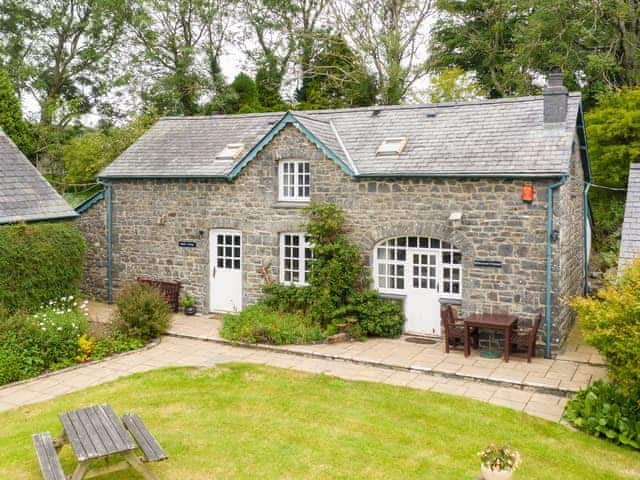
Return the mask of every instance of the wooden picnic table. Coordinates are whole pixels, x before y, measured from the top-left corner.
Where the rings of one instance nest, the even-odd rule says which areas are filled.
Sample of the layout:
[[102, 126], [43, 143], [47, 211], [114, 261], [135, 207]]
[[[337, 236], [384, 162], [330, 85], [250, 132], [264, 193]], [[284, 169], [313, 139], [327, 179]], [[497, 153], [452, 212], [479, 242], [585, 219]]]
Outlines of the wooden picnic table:
[[[78, 462], [74, 472], [66, 478], [70, 480], [81, 480], [131, 468], [137, 471], [147, 480], [158, 480], [143, 462], [165, 460], [167, 456], [136, 414], [125, 415], [121, 421], [110, 405], [102, 404], [58, 414], [63, 428], [61, 435], [53, 441], [47, 432], [33, 436], [36, 451], [45, 480], [60, 478], [61, 468], [57, 454], [64, 445], [70, 445]], [[113, 456], [121, 457], [122, 461], [102, 467], [92, 468], [92, 462]], [[145, 456], [138, 458], [135, 452], [139, 446]]]
[[474, 313], [469, 315], [464, 321], [464, 349], [465, 357], [470, 356], [470, 327], [499, 330], [503, 330], [504, 334], [504, 361], [508, 363], [509, 359], [511, 346], [511, 332], [517, 321], [517, 316], [505, 314], [482, 313], [478, 314]]

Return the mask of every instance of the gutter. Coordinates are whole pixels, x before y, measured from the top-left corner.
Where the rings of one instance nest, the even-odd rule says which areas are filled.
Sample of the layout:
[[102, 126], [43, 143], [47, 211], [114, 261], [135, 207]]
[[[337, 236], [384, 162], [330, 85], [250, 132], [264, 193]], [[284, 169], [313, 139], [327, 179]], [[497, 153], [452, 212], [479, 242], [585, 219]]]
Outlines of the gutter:
[[102, 179], [98, 179], [98, 183], [102, 184], [105, 188], [105, 193], [107, 212], [107, 281], [108, 301], [109, 305], [113, 303], [113, 263], [112, 240], [113, 221], [112, 220], [112, 185], [106, 182]]
[[589, 282], [588, 278], [589, 272], [589, 254], [588, 247], [589, 249], [587, 233], [590, 232], [590, 206], [588, 196], [591, 185], [590, 181], [585, 181], [583, 193], [583, 200], [584, 232], [583, 236], [584, 250], [583, 264], [584, 284], [583, 291], [584, 295], [587, 295], [589, 291]]
[[564, 175], [559, 181], [548, 186], [547, 193], [547, 229], [546, 258], [545, 306], [545, 328], [546, 338], [545, 357], [550, 359], [551, 353], [551, 327], [552, 277], [552, 244], [554, 235], [553, 232], [553, 196], [554, 190], [564, 185], [568, 181], [569, 175]]

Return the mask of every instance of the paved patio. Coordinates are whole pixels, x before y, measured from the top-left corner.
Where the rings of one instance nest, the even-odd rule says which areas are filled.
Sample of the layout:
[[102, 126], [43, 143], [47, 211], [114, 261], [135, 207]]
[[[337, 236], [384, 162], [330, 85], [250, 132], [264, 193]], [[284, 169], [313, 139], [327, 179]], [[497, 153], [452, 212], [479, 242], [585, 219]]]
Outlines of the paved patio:
[[[563, 395], [574, 393], [598, 379], [605, 379], [607, 374], [601, 358], [592, 348], [579, 342], [581, 337], [574, 336], [570, 346], [577, 350], [554, 359], [534, 358], [530, 364], [523, 358], [513, 357], [506, 363], [501, 359], [488, 359], [480, 357], [478, 350], [473, 352], [467, 359], [460, 350], [445, 354], [442, 342], [430, 345], [411, 343], [404, 337], [397, 339], [370, 339], [366, 341], [331, 344], [276, 346], [259, 346], [266, 351], [284, 352], [315, 358], [347, 361], [353, 363], [387, 368], [414, 373], [427, 374], [535, 390]], [[181, 314], [175, 314], [168, 333], [175, 336], [227, 343], [218, 334], [222, 322], [217, 315], [209, 315], [189, 317]]]
[[377, 382], [463, 396], [510, 408], [553, 421], [560, 421], [567, 397], [504, 386], [484, 384], [461, 378], [449, 378], [341, 361], [299, 356], [271, 351], [226, 345], [219, 343], [167, 336], [156, 346], [94, 363], [61, 371], [25, 382], [0, 388], [0, 411], [6, 410], [51, 399], [66, 394], [111, 381], [130, 374], [170, 366], [192, 366], [209, 367], [222, 362], [248, 362], [315, 373], [321, 373], [345, 379]]
[[[570, 353], [584, 354], [575, 359], [534, 359], [530, 365], [524, 360], [515, 358], [506, 363], [499, 359], [483, 359], [475, 352], [468, 359], [460, 352], [444, 353], [441, 344], [429, 345], [410, 343], [404, 339], [379, 339], [330, 345], [287, 346], [283, 347], [235, 345], [219, 337], [220, 319], [216, 315], [193, 316], [174, 314], [169, 332], [157, 346], [65, 370], [24, 382], [0, 388], [0, 411], [38, 402], [107, 382], [133, 373], [171, 366], [211, 366], [223, 362], [248, 362], [315, 373], [322, 373], [349, 380], [371, 381], [463, 396], [507, 407], [553, 421], [560, 421], [564, 407], [571, 393], [606, 375], [606, 371], [598, 355], [585, 349], [578, 336], [572, 337]], [[91, 302], [89, 312], [90, 320], [97, 322], [108, 322], [114, 306]]]

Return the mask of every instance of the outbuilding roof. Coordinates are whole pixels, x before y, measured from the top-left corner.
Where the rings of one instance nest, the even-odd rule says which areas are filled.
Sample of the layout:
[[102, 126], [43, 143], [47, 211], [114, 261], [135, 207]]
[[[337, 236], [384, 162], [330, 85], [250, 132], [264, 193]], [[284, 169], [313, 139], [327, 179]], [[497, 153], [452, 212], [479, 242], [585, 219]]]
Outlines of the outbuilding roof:
[[[161, 119], [135, 143], [99, 175], [103, 178], [145, 178], [234, 177], [278, 131], [288, 124], [294, 124], [353, 176], [551, 176], [568, 174], [572, 146], [577, 122], [580, 115], [580, 94], [569, 94], [567, 120], [561, 124], [545, 124], [543, 116], [544, 96], [439, 104], [410, 105], [348, 109], [229, 115], [217, 115], [202, 117], [167, 117]], [[408, 142], [401, 154], [396, 156], [375, 154], [386, 137], [406, 137]], [[216, 155], [229, 143], [243, 143], [247, 149], [240, 159], [216, 159]]]
[[636, 163], [631, 165], [629, 174], [623, 226], [619, 258], [619, 268], [622, 268], [640, 255], [640, 163]]
[[78, 215], [45, 179], [23, 154], [6, 134], [0, 129], [0, 224], [13, 223], [23, 221], [49, 220], [74, 217]]

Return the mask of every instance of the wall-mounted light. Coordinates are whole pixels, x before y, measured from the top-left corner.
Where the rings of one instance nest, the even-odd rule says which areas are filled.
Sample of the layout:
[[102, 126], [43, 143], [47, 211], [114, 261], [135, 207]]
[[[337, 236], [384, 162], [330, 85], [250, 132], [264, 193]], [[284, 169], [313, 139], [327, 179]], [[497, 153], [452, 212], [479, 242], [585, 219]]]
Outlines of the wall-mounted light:
[[560, 235], [560, 234], [559, 230], [555, 229], [551, 232], [551, 239], [554, 243], [555, 242], [559, 239]]
[[522, 184], [521, 197], [522, 201], [530, 203], [534, 201], [535, 197], [535, 189], [534, 185], [530, 182], [529, 182]]

